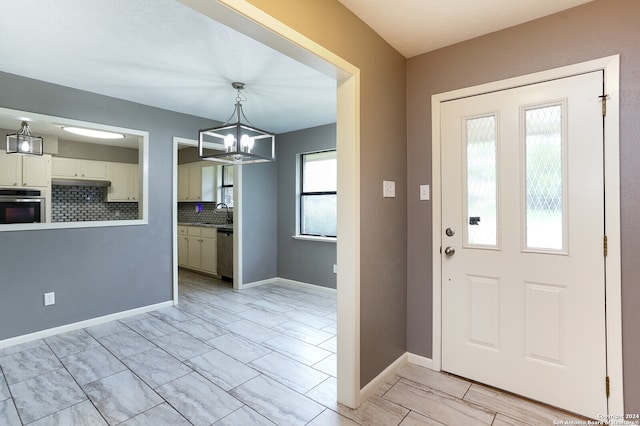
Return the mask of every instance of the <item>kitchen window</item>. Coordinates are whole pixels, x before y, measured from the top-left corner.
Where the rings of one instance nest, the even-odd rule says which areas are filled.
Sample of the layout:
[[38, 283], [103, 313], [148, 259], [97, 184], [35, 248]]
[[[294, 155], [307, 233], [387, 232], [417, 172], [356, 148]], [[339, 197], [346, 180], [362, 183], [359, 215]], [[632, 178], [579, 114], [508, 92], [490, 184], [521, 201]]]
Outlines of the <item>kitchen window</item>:
[[299, 236], [337, 237], [337, 158], [335, 150], [304, 154], [300, 156], [301, 171], [300, 194], [299, 205], [300, 209], [299, 222]]
[[230, 208], [234, 207], [233, 206], [233, 166], [222, 166], [221, 179], [221, 202], [225, 204]]

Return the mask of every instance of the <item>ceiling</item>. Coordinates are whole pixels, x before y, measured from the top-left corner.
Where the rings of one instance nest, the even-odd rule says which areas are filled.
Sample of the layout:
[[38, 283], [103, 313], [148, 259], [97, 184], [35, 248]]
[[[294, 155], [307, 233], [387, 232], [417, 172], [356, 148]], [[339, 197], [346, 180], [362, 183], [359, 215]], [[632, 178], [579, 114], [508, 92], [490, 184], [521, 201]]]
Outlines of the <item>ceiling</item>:
[[542, 17], [586, 3], [593, 0], [416, 0], [338, 0], [366, 23], [399, 52], [408, 58]]
[[[0, 44], [0, 71], [11, 73], [156, 107], [226, 122], [233, 111], [236, 94], [230, 83], [237, 80], [246, 83], [244, 109], [250, 124], [277, 134], [335, 122], [336, 108], [336, 80], [306, 66], [173, 0], [2, 0], [0, 4], [0, 16], [5, 16]], [[408, 57], [520, 23], [584, 3], [588, 0], [339, 0], [404, 55]]]
[[207, 17], [173, 0], [4, 0], [0, 4], [0, 16], [13, 19], [4, 19], [0, 47], [0, 71], [6, 72], [196, 116], [225, 121], [232, 115], [237, 94], [230, 84], [235, 81], [246, 82], [244, 109], [247, 118], [254, 126], [276, 133], [281, 133], [335, 122], [336, 108], [336, 84], [335, 80]]

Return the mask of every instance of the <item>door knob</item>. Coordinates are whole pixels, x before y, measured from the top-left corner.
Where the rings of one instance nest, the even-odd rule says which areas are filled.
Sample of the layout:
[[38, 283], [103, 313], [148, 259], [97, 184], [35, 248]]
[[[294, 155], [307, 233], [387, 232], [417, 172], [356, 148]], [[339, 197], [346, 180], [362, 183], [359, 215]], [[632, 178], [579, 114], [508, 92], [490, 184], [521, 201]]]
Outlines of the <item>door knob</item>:
[[455, 249], [451, 247], [446, 247], [444, 251], [445, 255], [448, 256], [453, 256], [455, 253]]

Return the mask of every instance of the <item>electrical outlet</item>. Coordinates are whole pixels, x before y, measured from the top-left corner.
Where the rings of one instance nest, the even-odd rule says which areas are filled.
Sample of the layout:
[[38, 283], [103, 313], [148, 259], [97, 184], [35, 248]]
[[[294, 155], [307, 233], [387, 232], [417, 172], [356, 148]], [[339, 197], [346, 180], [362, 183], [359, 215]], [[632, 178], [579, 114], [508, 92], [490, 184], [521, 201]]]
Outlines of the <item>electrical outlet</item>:
[[420, 185], [420, 200], [429, 200], [430, 198], [430, 186], [428, 185]]
[[395, 181], [383, 181], [383, 197], [386, 198], [395, 198]]
[[44, 293], [44, 305], [47, 306], [55, 304], [55, 292]]
[[337, 265], [335, 264], [333, 264], [333, 272], [334, 274], [337, 273]]

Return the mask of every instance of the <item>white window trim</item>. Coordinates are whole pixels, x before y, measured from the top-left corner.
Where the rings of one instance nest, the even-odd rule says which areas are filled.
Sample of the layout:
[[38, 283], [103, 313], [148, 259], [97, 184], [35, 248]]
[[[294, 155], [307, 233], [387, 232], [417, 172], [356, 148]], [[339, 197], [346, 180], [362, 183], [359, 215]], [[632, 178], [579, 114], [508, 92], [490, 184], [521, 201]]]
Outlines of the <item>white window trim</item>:
[[319, 236], [303, 235], [297, 234], [299, 235], [293, 235], [292, 238], [297, 240], [316, 241], [321, 242], [336, 243], [337, 241], [337, 237], [323, 237]]

